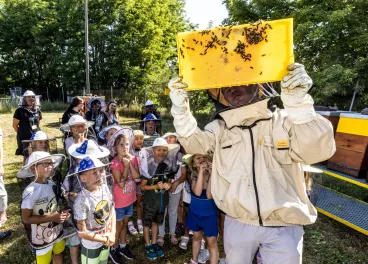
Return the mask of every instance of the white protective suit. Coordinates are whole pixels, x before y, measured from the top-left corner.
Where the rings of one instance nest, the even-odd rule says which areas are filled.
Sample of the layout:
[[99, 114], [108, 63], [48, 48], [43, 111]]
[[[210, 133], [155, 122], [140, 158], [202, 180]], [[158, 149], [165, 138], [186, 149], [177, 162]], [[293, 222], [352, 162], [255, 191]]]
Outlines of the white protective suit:
[[[309, 88], [296, 96], [283, 92], [281, 96], [285, 109], [272, 112], [267, 108], [267, 99], [252, 104], [219, 113], [221, 118], [213, 121], [207, 125], [203, 131], [198, 128], [196, 121], [190, 112], [188, 103], [181, 91], [172, 91], [170, 96], [173, 102], [172, 113], [178, 138], [187, 153], [198, 153], [202, 154], [213, 153], [212, 194], [217, 206], [230, 217], [243, 223], [258, 226], [283, 226], [312, 224], [316, 221], [317, 211], [307, 197], [302, 167], [300, 163], [311, 164], [329, 159], [335, 153], [335, 144], [331, 122], [314, 112], [312, 98], [307, 93]], [[297, 86], [294, 91], [299, 91]]]

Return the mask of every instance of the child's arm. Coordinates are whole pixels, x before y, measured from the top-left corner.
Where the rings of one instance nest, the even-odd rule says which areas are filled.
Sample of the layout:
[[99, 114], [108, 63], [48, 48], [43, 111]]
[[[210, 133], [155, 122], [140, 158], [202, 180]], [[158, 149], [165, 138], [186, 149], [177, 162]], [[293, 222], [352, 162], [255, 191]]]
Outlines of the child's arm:
[[21, 209], [22, 221], [25, 224], [39, 224], [51, 222], [59, 223], [59, 224], [64, 222], [69, 216], [69, 209], [68, 211], [64, 211], [61, 213], [58, 212], [49, 214], [41, 215], [33, 215], [33, 210], [31, 209]]
[[193, 193], [197, 196], [200, 196], [203, 190], [203, 179], [204, 169], [201, 165], [200, 167], [197, 179], [196, 181], [192, 181], [192, 189]]
[[158, 182], [157, 184], [153, 185], [147, 185], [147, 180], [143, 179], [142, 178], [141, 184], [141, 186], [140, 184], [142, 190], [144, 191], [153, 190], [159, 189], [163, 189], [162, 182]]
[[121, 178], [122, 180], [121, 174], [119, 170], [112, 170], [112, 174], [114, 178], [115, 181], [120, 188], [124, 188], [125, 184], [125, 182], [122, 182]]
[[92, 233], [94, 232], [89, 232], [86, 227], [86, 223], [85, 220], [79, 220], [81, 221], [77, 221], [78, 235], [78, 237], [91, 241], [101, 242], [105, 244], [109, 244], [109, 237], [107, 236], [103, 236], [102, 234]]
[[116, 229], [116, 218], [115, 209], [113, 206], [111, 210], [113, 212], [112, 219], [111, 217], [112, 224], [111, 229], [109, 235], [109, 242], [113, 244], [111, 244], [112, 247], [115, 243]]
[[130, 169], [131, 174], [134, 179], [139, 179], [140, 177], [138, 165], [137, 162], [135, 165], [133, 161], [134, 159], [136, 162], [136, 158], [134, 158], [130, 160], [132, 161], [129, 163]]

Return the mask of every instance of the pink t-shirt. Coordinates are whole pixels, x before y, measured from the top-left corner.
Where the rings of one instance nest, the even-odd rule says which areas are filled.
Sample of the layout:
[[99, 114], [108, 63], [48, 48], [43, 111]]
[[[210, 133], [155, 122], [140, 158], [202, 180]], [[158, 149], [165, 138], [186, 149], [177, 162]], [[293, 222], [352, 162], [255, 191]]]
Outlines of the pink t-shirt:
[[[130, 170], [128, 174], [127, 180], [123, 189], [121, 189], [116, 183], [114, 178], [113, 194], [115, 204], [115, 208], [123, 208], [129, 206], [135, 202], [136, 200], [136, 184], [132, 176]], [[121, 174], [123, 174], [124, 168], [124, 163], [117, 158], [119, 157], [115, 157], [112, 161], [110, 169], [111, 169], [111, 171], [115, 170], [120, 171]], [[138, 163], [136, 157], [133, 157], [132, 162], [134, 166], [138, 167]]]

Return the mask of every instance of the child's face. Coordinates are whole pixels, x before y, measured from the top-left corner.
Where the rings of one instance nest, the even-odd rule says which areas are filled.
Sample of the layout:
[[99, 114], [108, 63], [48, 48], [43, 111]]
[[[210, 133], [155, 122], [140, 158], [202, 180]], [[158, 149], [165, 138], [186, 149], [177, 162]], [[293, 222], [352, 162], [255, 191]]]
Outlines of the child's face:
[[35, 167], [35, 174], [38, 178], [45, 179], [49, 178], [54, 169], [55, 163], [55, 161], [51, 159], [46, 159], [48, 160], [43, 160], [43, 161], [36, 164]]
[[79, 111], [83, 110], [84, 106], [84, 103], [82, 102], [81, 101], [78, 105], [78, 111]]
[[173, 144], [177, 143], [177, 139], [176, 136], [172, 135], [169, 136], [165, 138], [168, 144]]
[[84, 172], [80, 174], [80, 180], [88, 186], [100, 186], [102, 183], [102, 168], [96, 168]]
[[206, 163], [205, 158], [205, 156], [200, 154], [196, 154], [193, 158], [193, 167], [199, 169], [200, 165], [204, 163], [205, 161]]
[[152, 135], [155, 131], [156, 125], [155, 126], [155, 121], [149, 120], [151, 121], [147, 121], [145, 125], [147, 133], [150, 135], [150, 132]]
[[33, 145], [34, 145], [34, 151], [47, 151], [47, 141], [35, 141]]
[[112, 128], [108, 130], [108, 133], [107, 131], [105, 138], [107, 142], [113, 135], [117, 130], [118, 129]]
[[73, 135], [80, 135], [85, 133], [87, 129], [86, 130], [86, 125], [84, 124], [78, 124], [71, 126], [71, 131]]
[[158, 147], [153, 147], [153, 154], [154, 158], [160, 161], [161, 162], [165, 160], [168, 154], [168, 147], [164, 146], [156, 146]]
[[129, 153], [129, 144], [130, 146], [129, 140], [122, 138], [124, 139], [121, 139], [119, 143], [115, 146], [115, 151], [116, 149], [117, 154], [125, 156], [126, 155]]
[[144, 136], [142, 135], [138, 135], [134, 137], [134, 139], [133, 144], [134, 148], [139, 149], [143, 147], [144, 141]]

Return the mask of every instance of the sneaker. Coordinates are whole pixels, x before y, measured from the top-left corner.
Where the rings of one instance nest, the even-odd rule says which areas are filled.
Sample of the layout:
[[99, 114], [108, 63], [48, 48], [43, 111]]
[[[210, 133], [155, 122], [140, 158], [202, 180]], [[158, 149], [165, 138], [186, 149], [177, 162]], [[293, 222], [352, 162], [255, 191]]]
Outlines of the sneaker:
[[138, 232], [134, 226], [133, 222], [131, 221], [129, 221], [128, 224], [128, 229], [131, 235], [138, 235]]
[[1, 232], [0, 235], [0, 242], [1, 242], [11, 236], [12, 232], [13, 231], [7, 230], [9, 231]]
[[187, 250], [187, 246], [189, 241], [189, 237], [183, 236], [182, 236], [179, 246], [181, 249]]
[[119, 248], [116, 249], [110, 248], [109, 255], [110, 258], [113, 263], [118, 264], [123, 264], [125, 263], [125, 259], [119, 254]]
[[128, 244], [123, 248], [120, 247], [119, 251], [120, 255], [121, 255], [127, 259], [130, 260], [132, 260], [136, 258], [136, 256], [130, 251], [129, 246]]
[[146, 254], [146, 256], [149, 260], [153, 260], [157, 259], [158, 256], [153, 246], [154, 245], [148, 245], [150, 246], [146, 246], [144, 249]]
[[205, 241], [202, 237], [200, 250], [204, 250], [205, 248]]
[[205, 263], [210, 259], [210, 254], [208, 250], [206, 249], [202, 250], [200, 250], [200, 253], [198, 257], [198, 263], [204, 264]]
[[160, 248], [162, 247], [160, 247], [156, 244], [151, 245], [153, 246], [154, 250], [155, 250], [158, 257], [163, 257], [164, 255], [164, 251]]
[[225, 258], [221, 258], [220, 260], [219, 258], [219, 264], [226, 264], [226, 262]]
[[139, 234], [143, 235], [143, 226], [141, 221], [137, 221], [138, 230]]

